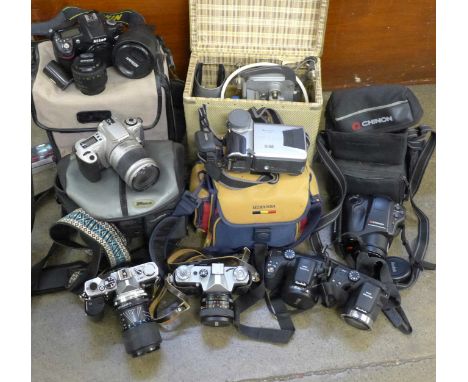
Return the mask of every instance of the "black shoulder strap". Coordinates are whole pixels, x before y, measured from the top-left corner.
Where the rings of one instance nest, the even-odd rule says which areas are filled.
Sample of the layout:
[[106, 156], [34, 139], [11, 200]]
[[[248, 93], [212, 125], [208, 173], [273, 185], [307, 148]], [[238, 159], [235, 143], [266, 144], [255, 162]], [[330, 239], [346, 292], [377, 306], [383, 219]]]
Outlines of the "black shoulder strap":
[[412, 207], [418, 219], [418, 232], [412, 247], [407, 240], [405, 228], [402, 229], [401, 238], [408, 254], [412, 270], [411, 276], [408, 281], [397, 283], [398, 288], [407, 288], [413, 285], [419, 276], [420, 272], [424, 269], [435, 269], [435, 265], [424, 261], [429, 242], [430, 232], [430, 223], [429, 219], [421, 209], [415, 203], [414, 198], [419, 188], [425, 171], [430, 160], [436, 145], [436, 133], [426, 126], [422, 126], [415, 129], [410, 129], [408, 139], [408, 152], [409, 156], [408, 175], [408, 196]]
[[234, 310], [235, 314], [234, 323], [239, 332], [253, 339], [273, 343], [288, 343], [295, 331], [295, 328], [288, 311], [284, 303], [281, 299], [274, 299], [269, 301], [279, 325], [280, 329], [256, 327], [248, 326], [240, 323], [240, 314], [263, 298], [268, 299], [267, 292], [265, 288], [263, 274], [265, 261], [267, 254], [267, 246], [260, 244], [255, 246], [254, 253], [254, 261], [255, 267], [260, 276], [261, 281], [258, 285], [251, 289], [245, 294], [238, 297], [234, 302]]
[[[32, 267], [31, 282], [32, 294], [35, 295], [68, 289], [78, 294], [84, 281], [97, 275], [103, 258], [107, 259], [108, 265], [112, 268], [130, 262], [131, 258], [123, 234], [112, 224], [94, 219], [82, 209], [77, 209], [59, 220], [50, 230], [50, 235], [54, 242], [46, 256]], [[60, 246], [78, 249], [91, 249], [92, 257], [89, 263], [80, 261], [54, 266], [47, 265], [52, 256], [60, 255]], [[77, 232], [86, 244], [84, 245], [76, 242], [73, 237]]]
[[320, 159], [337, 184], [338, 199], [338, 203], [333, 209], [322, 216], [319, 221], [314, 231], [310, 237], [310, 242], [313, 250], [317, 253], [323, 253], [323, 246], [320, 239], [319, 232], [321, 230], [333, 223], [337, 220], [341, 213], [342, 207], [347, 191], [347, 185], [346, 180], [338, 165], [337, 165], [327, 148], [325, 133], [321, 132], [317, 137], [316, 152], [317, 158]]

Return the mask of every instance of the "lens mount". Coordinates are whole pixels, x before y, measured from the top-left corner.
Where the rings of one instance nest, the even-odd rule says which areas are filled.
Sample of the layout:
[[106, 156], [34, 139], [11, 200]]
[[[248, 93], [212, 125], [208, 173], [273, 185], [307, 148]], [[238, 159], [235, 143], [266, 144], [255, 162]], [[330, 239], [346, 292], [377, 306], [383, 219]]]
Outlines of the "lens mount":
[[200, 313], [201, 323], [208, 326], [215, 326], [213, 327], [226, 326], [232, 324], [234, 318], [233, 301], [231, 295], [224, 293], [220, 294], [216, 293], [208, 293], [202, 299]]
[[361, 330], [371, 330], [373, 325], [373, 321], [371, 317], [365, 314], [354, 309], [352, 309], [347, 312], [342, 314], [341, 315], [345, 322], [354, 327]]

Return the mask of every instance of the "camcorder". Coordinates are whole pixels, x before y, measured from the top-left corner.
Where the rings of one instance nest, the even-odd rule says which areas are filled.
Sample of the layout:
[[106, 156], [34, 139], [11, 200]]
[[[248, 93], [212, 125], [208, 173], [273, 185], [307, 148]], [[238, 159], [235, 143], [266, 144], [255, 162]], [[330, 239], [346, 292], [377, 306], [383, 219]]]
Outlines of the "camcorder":
[[201, 107], [200, 112], [201, 131], [196, 132], [195, 139], [200, 156], [206, 160], [213, 160], [229, 171], [238, 172], [300, 174], [304, 171], [307, 159], [308, 139], [303, 127], [286, 125], [278, 123], [256, 123], [249, 112], [241, 109], [235, 109], [229, 113], [227, 124], [228, 131], [222, 140], [216, 137], [207, 124], [206, 110]]
[[76, 142], [74, 148], [79, 167], [83, 175], [91, 182], [98, 182], [101, 178], [101, 171], [106, 168], [111, 167], [115, 170], [128, 186], [137, 191], [142, 191], [152, 186], [158, 180], [160, 171], [156, 162], [148, 156], [143, 146], [144, 140], [144, 132], [141, 118], [128, 118], [122, 123], [114, 118], [108, 118], [100, 123], [96, 133], [89, 137]]
[[202, 324], [215, 327], [231, 325], [234, 319], [233, 293], [241, 294], [246, 292], [249, 288], [252, 282], [252, 275], [248, 267], [242, 265], [238, 266], [227, 266], [223, 263], [218, 262], [207, 265], [181, 265], [176, 268], [173, 274], [173, 284], [188, 294], [202, 294], [201, 298], [200, 317]]
[[381, 282], [362, 273], [339, 264], [327, 261], [322, 257], [299, 254], [291, 249], [284, 250], [270, 250], [265, 266], [265, 286], [272, 292], [272, 296], [277, 295], [287, 304], [298, 309], [310, 309], [320, 300], [325, 307], [337, 307], [341, 309], [341, 317], [350, 325], [363, 330], [370, 330], [379, 314], [389, 301], [390, 296], [385, 287]]
[[135, 357], [158, 350], [162, 341], [157, 323], [151, 317], [149, 310], [150, 295], [147, 293], [147, 289], [155, 284], [159, 279], [159, 271], [157, 265], [153, 262], [149, 262], [137, 266], [119, 269], [102, 276], [86, 281], [82, 297], [85, 303], [85, 311], [88, 316], [98, 319], [102, 317], [106, 304], [110, 303], [118, 314], [122, 329], [124, 345], [127, 353]]

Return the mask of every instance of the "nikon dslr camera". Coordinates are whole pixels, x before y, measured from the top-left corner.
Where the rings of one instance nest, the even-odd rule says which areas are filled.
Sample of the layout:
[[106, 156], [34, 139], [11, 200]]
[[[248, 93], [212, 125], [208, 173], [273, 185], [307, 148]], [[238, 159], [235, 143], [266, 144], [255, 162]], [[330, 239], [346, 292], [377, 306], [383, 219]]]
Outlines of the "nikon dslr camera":
[[149, 296], [145, 289], [155, 283], [159, 278], [159, 273], [157, 265], [153, 261], [129, 268], [122, 268], [106, 275], [89, 280], [84, 285], [85, 313], [92, 317], [101, 317], [107, 302], [111, 302], [119, 317], [123, 332], [123, 338], [126, 352], [136, 357], [159, 349], [161, 341], [158, 325], [153, 321], [149, 312]]
[[150, 27], [144, 24], [132, 25], [126, 32], [124, 23], [106, 18], [103, 14], [92, 11], [79, 15], [73, 19], [66, 22], [52, 31], [51, 38], [56, 59], [65, 69], [70, 70], [73, 60], [83, 53], [92, 53], [106, 66], [114, 65], [121, 74], [129, 78], [143, 78], [153, 70], [158, 52], [158, 41], [155, 37]]
[[359, 329], [370, 330], [375, 320], [390, 297], [380, 282], [359, 272], [335, 263], [327, 263], [319, 256], [309, 256], [298, 254], [292, 249], [283, 250], [272, 250], [267, 259], [265, 270], [265, 285], [273, 294], [277, 293], [285, 303], [299, 309], [307, 309], [313, 307], [320, 299], [325, 307], [338, 307], [342, 309], [341, 317], [349, 324]]
[[173, 279], [175, 286], [186, 289], [187, 293], [198, 294], [201, 288], [202, 296], [200, 314], [201, 322], [205, 325], [218, 327], [219, 326], [227, 326], [233, 322], [234, 314], [232, 292], [242, 293], [248, 289], [252, 281], [252, 276], [246, 266], [226, 266], [222, 263], [213, 263], [209, 265], [182, 265], [176, 268]]
[[122, 123], [117, 120], [112, 118], [108, 118], [100, 123], [96, 133], [90, 137], [77, 141], [74, 147], [80, 170], [87, 179], [92, 182], [98, 182], [101, 178], [101, 171], [106, 168], [111, 167], [115, 170], [128, 186], [137, 191], [141, 191], [145, 190], [151, 186], [157, 181], [160, 172], [158, 166], [154, 160], [148, 156], [142, 145], [144, 141], [144, 133], [141, 119], [137, 118], [128, 118]]

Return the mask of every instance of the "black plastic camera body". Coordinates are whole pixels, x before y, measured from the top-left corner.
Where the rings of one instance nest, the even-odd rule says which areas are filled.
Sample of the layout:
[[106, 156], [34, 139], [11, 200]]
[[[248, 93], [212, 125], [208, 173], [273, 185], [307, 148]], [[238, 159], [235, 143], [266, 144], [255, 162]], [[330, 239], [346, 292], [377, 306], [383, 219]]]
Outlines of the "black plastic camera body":
[[323, 260], [317, 257], [299, 255], [292, 249], [283, 250], [272, 250], [266, 263], [265, 272], [265, 286], [274, 293], [278, 293], [287, 304], [300, 309], [308, 309], [314, 306], [318, 301], [320, 297], [320, 284], [328, 272], [327, 267]]
[[322, 304], [327, 307], [338, 307], [342, 308], [341, 317], [350, 325], [362, 330], [370, 330], [377, 317], [389, 299], [389, 295], [386, 291], [382, 284], [378, 281], [357, 271], [341, 266], [336, 266], [332, 270], [327, 282], [322, 285]]
[[66, 22], [53, 31], [51, 38], [55, 55], [57, 60], [64, 68], [69, 69], [75, 57], [86, 52], [92, 52], [101, 59], [106, 66], [112, 65], [112, 51], [115, 41], [123, 31], [124, 25], [114, 20], [106, 19], [102, 14], [95, 12], [90, 12], [78, 16], [74, 19]]
[[343, 205], [341, 248], [344, 255], [350, 255], [355, 258], [361, 250], [367, 252], [371, 255], [382, 258], [386, 258], [389, 248], [394, 237], [399, 234], [404, 223], [406, 214], [403, 206], [386, 197], [381, 196], [361, 195], [348, 195]]
[[128, 78], [137, 79], [145, 77], [155, 68], [157, 56], [159, 52], [159, 42], [154, 35], [153, 28], [145, 24], [138, 24], [132, 25], [126, 30], [124, 23], [107, 18], [102, 14], [92, 11], [78, 16], [74, 19], [66, 22], [51, 32], [51, 38], [56, 58], [60, 65], [70, 72], [74, 59], [83, 53], [93, 53], [96, 60], [102, 61], [103, 67], [114, 66], [120, 74]]

